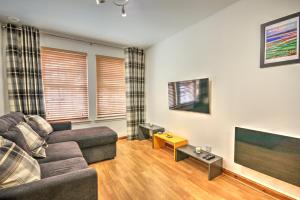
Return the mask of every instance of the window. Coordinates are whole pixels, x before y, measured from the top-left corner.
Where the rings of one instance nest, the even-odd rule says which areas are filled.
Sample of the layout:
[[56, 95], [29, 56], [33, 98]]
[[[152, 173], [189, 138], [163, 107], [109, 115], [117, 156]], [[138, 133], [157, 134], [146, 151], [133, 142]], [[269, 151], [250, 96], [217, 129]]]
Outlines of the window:
[[125, 85], [125, 70], [124, 59], [104, 56], [96, 55], [97, 75], [97, 118], [114, 118], [125, 117], [126, 109], [126, 103], [125, 92], [126, 94]]
[[88, 95], [87, 72], [87, 54], [85, 53], [43, 47], [41, 56], [42, 58], [42, 71], [44, 90], [46, 113], [46, 119], [50, 121], [55, 121], [68, 120], [75, 121], [88, 119]]

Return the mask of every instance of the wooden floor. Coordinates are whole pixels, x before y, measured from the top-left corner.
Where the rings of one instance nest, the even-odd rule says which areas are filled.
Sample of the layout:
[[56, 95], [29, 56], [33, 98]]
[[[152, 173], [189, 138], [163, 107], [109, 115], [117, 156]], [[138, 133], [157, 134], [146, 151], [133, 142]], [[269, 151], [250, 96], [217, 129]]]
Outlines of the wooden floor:
[[207, 181], [207, 172], [206, 168], [196, 161], [190, 158], [176, 163], [173, 159], [173, 152], [169, 149], [165, 149], [153, 150], [150, 141], [128, 141], [123, 139], [117, 142], [117, 155], [115, 159], [90, 165], [97, 170], [98, 175], [99, 195], [99, 199], [104, 200], [125, 200], [129, 199], [144, 200], [181, 200], [190, 199], [209, 200], [214, 199], [242, 200], [240, 199], [258, 200], [273, 199], [273, 198], [261, 192], [255, 190], [245, 185], [226, 175], [222, 175], [211, 181]]

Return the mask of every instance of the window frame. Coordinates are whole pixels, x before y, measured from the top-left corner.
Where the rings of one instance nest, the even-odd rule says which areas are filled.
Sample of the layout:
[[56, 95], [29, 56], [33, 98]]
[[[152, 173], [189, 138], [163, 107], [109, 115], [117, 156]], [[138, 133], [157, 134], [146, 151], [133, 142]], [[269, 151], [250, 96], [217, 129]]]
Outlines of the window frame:
[[[111, 120], [109, 121], [118, 120], [122, 120], [126, 119], [126, 79], [125, 62], [125, 58], [123, 57], [110, 56], [101, 54], [95, 54], [95, 58], [96, 76], [96, 83], [95, 87], [96, 93], [95, 98], [96, 108], [95, 117], [95, 121], [104, 121]], [[118, 59], [122, 59], [124, 64], [124, 91], [125, 109], [124, 113], [117, 116], [106, 116], [102, 117], [98, 115], [98, 106], [99, 108], [98, 101], [98, 72], [97, 57], [102, 57]]]
[[49, 50], [67, 53], [80, 54], [85, 56], [86, 57], [85, 61], [86, 65], [86, 82], [87, 100], [86, 98], [87, 106], [87, 113], [86, 117], [82, 118], [67, 118], [55, 120], [48, 120], [50, 122], [57, 122], [70, 121], [73, 123], [82, 123], [91, 121], [90, 118], [90, 104], [89, 99], [90, 101], [89, 94], [89, 71], [88, 58], [88, 54], [87, 52], [77, 51], [65, 49], [49, 47], [45, 46], [41, 46], [41, 59], [42, 77], [43, 86], [44, 96], [44, 100], [46, 119], [47, 119], [47, 110], [45, 92], [45, 87], [44, 80], [43, 75], [44, 77], [43, 66], [43, 61], [42, 57], [43, 53], [43, 50]]

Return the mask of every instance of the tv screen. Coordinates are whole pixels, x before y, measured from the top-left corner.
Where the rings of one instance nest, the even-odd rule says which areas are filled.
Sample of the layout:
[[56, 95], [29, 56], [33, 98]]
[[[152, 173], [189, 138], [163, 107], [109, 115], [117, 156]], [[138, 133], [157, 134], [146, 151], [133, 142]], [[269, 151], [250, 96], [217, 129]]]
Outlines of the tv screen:
[[258, 131], [242, 128], [236, 127], [235, 132], [235, 146], [234, 161], [239, 164], [249, 168], [284, 181], [295, 185], [300, 187], [300, 139], [286, 136], [279, 135]]
[[209, 80], [210, 79], [206, 78], [204, 79], [191, 80], [175, 82], [168, 82], [168, 87], [169, 109], [174, 110], [178, 110], [195, 112], [204, 113], [209, 113]]

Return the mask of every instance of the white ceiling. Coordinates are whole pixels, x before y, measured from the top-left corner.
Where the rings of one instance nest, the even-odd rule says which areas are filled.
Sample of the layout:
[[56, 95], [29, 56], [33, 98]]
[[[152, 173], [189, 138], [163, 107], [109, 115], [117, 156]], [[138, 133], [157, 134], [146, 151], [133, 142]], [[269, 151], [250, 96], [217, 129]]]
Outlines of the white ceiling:
[[0, 0], [0, 20], [6, 22], [8, 16], [14, 16], [21, 19], [20, 23], [35, 26], [41, 29], [57, 33], [61, 33], [88, 39], [95, 41], [102, 41], [129, 46], [148, 47], [157, 42], [199, 21], [233, 3], [238, 0], [130, 0], [126, 7], [127, 15], [126, 19], [120, 16], [121, 9], [112, 4], [112, 0], [108, 0], [104, 5], [97, 6], [94, 0]]

